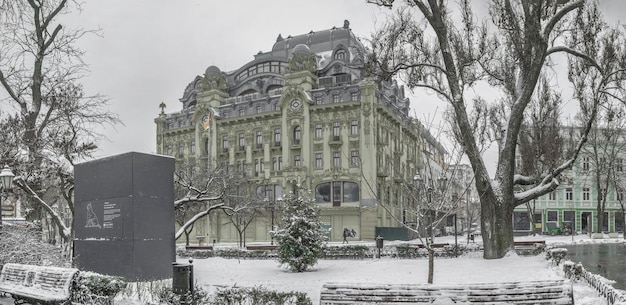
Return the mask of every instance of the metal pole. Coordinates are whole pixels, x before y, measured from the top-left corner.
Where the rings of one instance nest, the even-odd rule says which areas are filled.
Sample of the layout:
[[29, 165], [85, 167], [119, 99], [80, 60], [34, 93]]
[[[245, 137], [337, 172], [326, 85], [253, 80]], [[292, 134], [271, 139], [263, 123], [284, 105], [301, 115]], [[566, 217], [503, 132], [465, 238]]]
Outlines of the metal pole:
[[[272, 204], [271, 209], [271, 222], [272, 224], [271, 229], [273, 232], [274, 228], [274, 207]], [[273, 234], [270, 233], [271, 239], [271, 245], [274, 245], [273, 238]]]
[[457, 215], [455, 212], [454, 217], [454, 229], [455, 243], [455, 247], [454, 254], [455, 252], [455, 257], [458, 257], [458, 253], [457, 251], [458, 247], [457, 236]]
[[3, 198], [5, 188], [4, 187], [0, 181], [0, 186], [1, 190], [0, 195], [0, 229], [2, 229], [2, 205], [3, 207], [2, 196]]

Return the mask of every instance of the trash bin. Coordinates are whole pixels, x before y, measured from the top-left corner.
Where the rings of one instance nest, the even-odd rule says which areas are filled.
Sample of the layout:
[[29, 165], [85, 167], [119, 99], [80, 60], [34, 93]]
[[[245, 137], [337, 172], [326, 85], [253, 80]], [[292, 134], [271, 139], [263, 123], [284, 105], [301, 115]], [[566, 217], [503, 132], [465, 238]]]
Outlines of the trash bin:
[[376, 246], [378, 250], [378, 253], [377, 258], [380, 258], [381, 256], [381, 249], [383, 248], [383, 244], [384, 238], [379, 235], [380, 236], [377, 236], [375, 240], [376, 240]]
[[379, 236], [376, 237], [376, 247], [379, 249], [383, 248], [383, 244], [384, 238], [379, 235]]
[[191, 273], [191, 264], [172, 262], [173, 268], [173, 274], [172, 289], [175, 294], [185, 294], [190, 291]]

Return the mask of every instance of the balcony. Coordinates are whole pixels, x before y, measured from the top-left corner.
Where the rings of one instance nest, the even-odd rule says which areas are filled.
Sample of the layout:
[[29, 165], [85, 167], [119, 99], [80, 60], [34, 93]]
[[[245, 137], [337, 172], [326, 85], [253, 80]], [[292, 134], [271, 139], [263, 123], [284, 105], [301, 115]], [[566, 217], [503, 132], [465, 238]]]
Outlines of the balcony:
[[329, 145], [334, 148], [337, 148], [343, 144], [342, 141], [341, 136], [337, 135], [334, 135], [330, 137], [329, 141]]

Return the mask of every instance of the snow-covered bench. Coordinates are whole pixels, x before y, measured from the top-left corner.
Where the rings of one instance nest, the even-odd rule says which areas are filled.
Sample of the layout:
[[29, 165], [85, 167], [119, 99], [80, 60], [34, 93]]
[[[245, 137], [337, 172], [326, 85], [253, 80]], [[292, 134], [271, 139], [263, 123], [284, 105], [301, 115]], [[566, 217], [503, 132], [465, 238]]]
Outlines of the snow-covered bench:
[[2, 271], [0, 275], [0, 291], [11, 294], [17, 305], [23, 301], [33, 304], [39, 303], [46, 304], [70, 304], [72, 282], [79, 271], [78, 269], [70, 268], [51, 267], [8, 263], [2, 267]]
[[320, 305], [371, 304], [383, 304], [387, 305], [396, 304], [452, 304], [456, 303], [467, 304], [517, 304], [574, 305], [572, 282], [562, 280], [545, 281], [513, 282], [501, 283], [475, 284], [441, 285], [417, 284], [384, 284], [362, 283], [327, 283], [323, 285], [320, 297]]

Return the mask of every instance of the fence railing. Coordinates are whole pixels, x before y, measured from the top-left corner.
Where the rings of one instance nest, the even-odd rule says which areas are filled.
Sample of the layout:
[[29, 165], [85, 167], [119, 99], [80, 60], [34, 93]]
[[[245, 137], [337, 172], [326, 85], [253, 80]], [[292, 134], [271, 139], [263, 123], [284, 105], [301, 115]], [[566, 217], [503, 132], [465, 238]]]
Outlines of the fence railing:
[[609, 305], [626, 302], [626, 296], [619, 290], [607, 283], [607, 279], [601, 276], [585, 270], [581, 263], [574, 263], [570, 261], [565, 261], [563, 264], [563, 269], [566, 276], [567, 277], [573, 280], [578, 280], [583, 279], [601, 295], [606, 298]]

